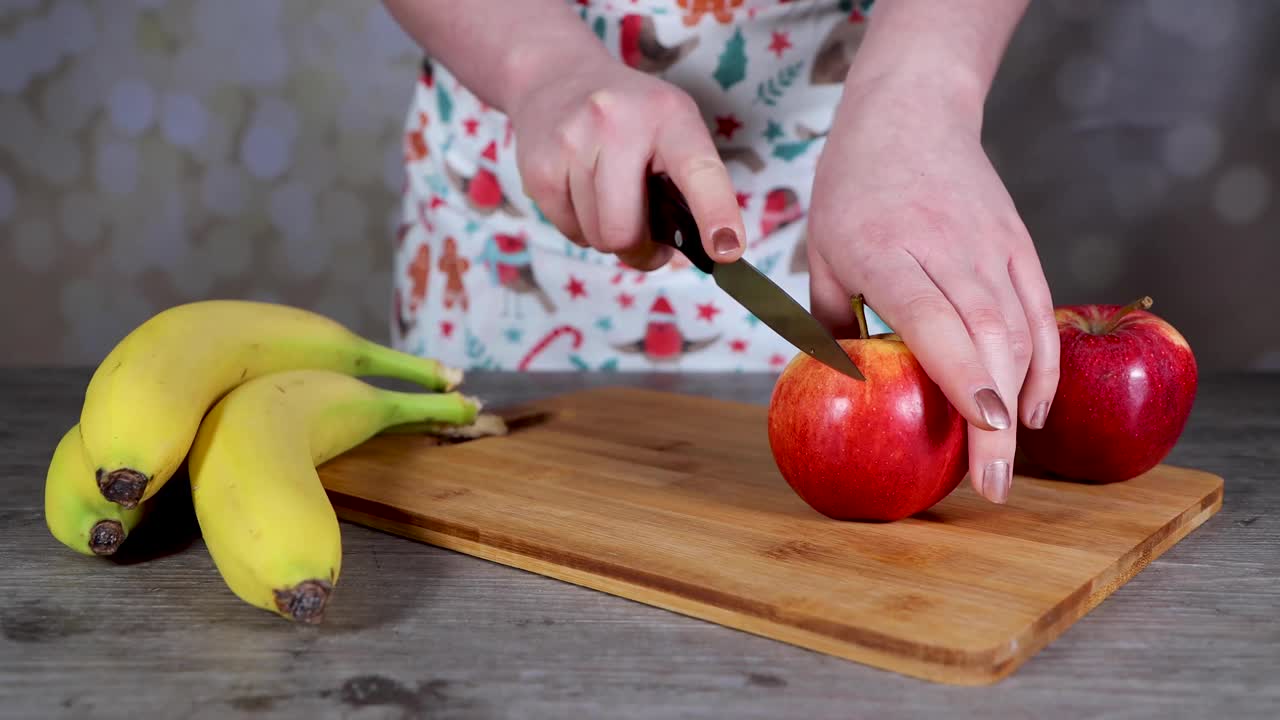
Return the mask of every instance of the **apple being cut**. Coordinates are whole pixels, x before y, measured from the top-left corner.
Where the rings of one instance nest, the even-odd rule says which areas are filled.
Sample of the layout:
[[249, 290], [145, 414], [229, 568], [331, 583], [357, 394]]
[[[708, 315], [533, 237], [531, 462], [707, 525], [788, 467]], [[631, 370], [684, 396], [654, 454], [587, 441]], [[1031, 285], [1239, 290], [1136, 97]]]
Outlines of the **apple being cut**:
[[1192, 408], [1198, 382], [1197, 361], [1187, 341], [1170, 323], [1149, 312], [1152, 300], [1147, 296], [1128, 305], [1076, 305], [1056, 309], [1061, 348], [1059, 384], [1043, 429], [1019, 428], [1018, 446], [1027, 460], [1039, 468], [1061, 478], [1094, 483], [1108, 483], [1131, 479], [1155, 467], [1168, 455], [1181, 435]]
[[768, 413], [768, 436], [774, 460], [783, 478], [804, 501], [821, 514], [837, 520], [894, 521], [922, 512], [939, 502], [956, 488], [967, 472], [967, 424], [897, 335], [889, 334], [868, 337], [860, 296], [853, 300], [861, 331], [859, 338], [838, 341], [867, 380], [853, 379], [800, 352], [783, 369], [774, 387]]

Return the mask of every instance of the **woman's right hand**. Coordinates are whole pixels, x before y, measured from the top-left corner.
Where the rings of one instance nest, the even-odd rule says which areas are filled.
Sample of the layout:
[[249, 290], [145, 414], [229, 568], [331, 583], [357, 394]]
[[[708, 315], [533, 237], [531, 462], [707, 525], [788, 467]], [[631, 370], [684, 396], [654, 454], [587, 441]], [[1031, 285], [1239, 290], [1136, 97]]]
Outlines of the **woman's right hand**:
[[736, 261], [743, 249], [744, 226], [733, 185], [694, 100], [682, 90], [658, 78], [633, 69], [608, 56], [592, 53], [584, 61], [533, 77], [505, 104], [517, 145], [517, 161], [525, 191], [546, 218], [574, 243], [618, 256], [627, 266], [646, 271], [661, 267], [670, 259], [673, 249], [650, 241], [646, 222], [645, 180], [648, 172], [666, 172], [683, 193], [696, 220], [708, 255], [718, 262]]

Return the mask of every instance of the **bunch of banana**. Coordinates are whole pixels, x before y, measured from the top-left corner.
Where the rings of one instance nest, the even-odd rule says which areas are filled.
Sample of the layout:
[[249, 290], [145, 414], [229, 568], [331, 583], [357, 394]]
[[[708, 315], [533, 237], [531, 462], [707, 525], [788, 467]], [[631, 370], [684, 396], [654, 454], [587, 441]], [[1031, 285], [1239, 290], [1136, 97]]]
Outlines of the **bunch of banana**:
[[156, 494], [180, 465], [194, 437], [201, 418], [218, 398], [245, 380], [286, 369], [325, 369], [348, 374], [399, 378], [435, 391], [451, 389], [461, 381], [461, 373], [432, 360], [399, 352], [356, 335], [341, 324], [317, 313], [278, 304], [233, 300], [213, 300], [180, 305], [153, 316], [119, 342], [97, 368], [88, 385], [80, 419], [84, 449], [103, 497], [130, 509]]
[[462, 427], [476, 420], [480, 403], [455, 392], [444, 394], [408, 393], [376, 388], [354, 378], [330, 371], [296, 370], [272, 374], [244, 383], [219, 400], [201, 424], [188, 459], [193, 504], [207, 549], [230, 589], [245, 602], [300, 622], [318, 623], [341, 570], [341, 543], [338, 522], [315, 467], [394, 426], [426, 423]]
[[[185, 461], [191, 480], [193, 505], [208, 548], [227, 585], [245, 601], [295, 620], [318, 622], [338, 576], [341, 552], [335, 516], [315, 467], [386, 429], [471, 437], [503, 433], [502, 421], [479, 416], [479, 403], [454, 391], [463, 378], [459, 370], [374, 343], [321, 315], [284, 305], [238, 300], [212, 300], [181, 305], [155, 315], [121, 340], [98, 366], [87, 388], [79, 422], [63, 435], [52, 456], [45, 485], [45, 521], [56, 540], [85, 555], [112, 555], [151, 510], [152, 499]], [[355, 379], [362, 375], [404, 380], [421, 386], [425, 392], [394, 392]]]

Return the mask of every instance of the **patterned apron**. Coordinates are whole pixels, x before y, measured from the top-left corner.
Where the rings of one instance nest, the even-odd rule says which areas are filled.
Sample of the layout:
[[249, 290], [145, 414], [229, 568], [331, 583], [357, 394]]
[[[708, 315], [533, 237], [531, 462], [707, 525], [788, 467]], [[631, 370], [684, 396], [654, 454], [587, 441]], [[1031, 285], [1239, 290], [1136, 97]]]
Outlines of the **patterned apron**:
[[[512, 133], [506, 116], [475, 99], [442, 65], [426, 60], [415, 88], [404, 136], [406, 173], [401, 222], [395, 238], [392, 342], [401, 349], [463, 367], [510, 370], [778, 370], [797, 351], [730, 298], [679, 254], [665, 267], [646, 274], [622, 266], [615, 257], [572, 245], [545, 219], [522, 191]], [[746, 258], [804, 305], [808, 304], [805, 220], [814, 168], [842, 90], [841, 84], [865, 26], [871, 0], [579, 0], [573, 4], [611, 53], [628, 65], [659, 76], [688, 92], [697, 102], [730, 173], [746, 223]]]

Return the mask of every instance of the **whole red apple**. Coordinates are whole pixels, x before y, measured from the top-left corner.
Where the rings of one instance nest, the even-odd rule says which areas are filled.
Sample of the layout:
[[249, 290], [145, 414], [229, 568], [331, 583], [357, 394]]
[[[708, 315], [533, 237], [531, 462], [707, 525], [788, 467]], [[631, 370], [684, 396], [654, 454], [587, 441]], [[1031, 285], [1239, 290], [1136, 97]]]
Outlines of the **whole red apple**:
[[1061, 478], [1104, 484], [1131, 479], [1157, 466], [1174, 447], [1188, 420], [1197, 389], [1198, 377], [1196, 358], [1184, 337], [1169, 323], [1148, 311], [1152, 302], [1148, 296], [1125, 306], [1093, 304], [1061, 307], [1055, 310], [1061, 343], [1059, 385], [1042, 430], [1020, 427], [1018, 442], [1023, 455], [1038, 468]]
[[864, 375], [865, 382], [847, 376], [802, 353], [795, 355], [775, 382], [768, 413], [768, 436], [775, 463], [787, 483], [812, 509], [837, 520], [895, 521], [929, 509], [955, 489], [967, 472], [967, 424], [896, 334], [867, 336], [860, 297], [854, 301], [861, 331], [859, 338], [838, 341]]

